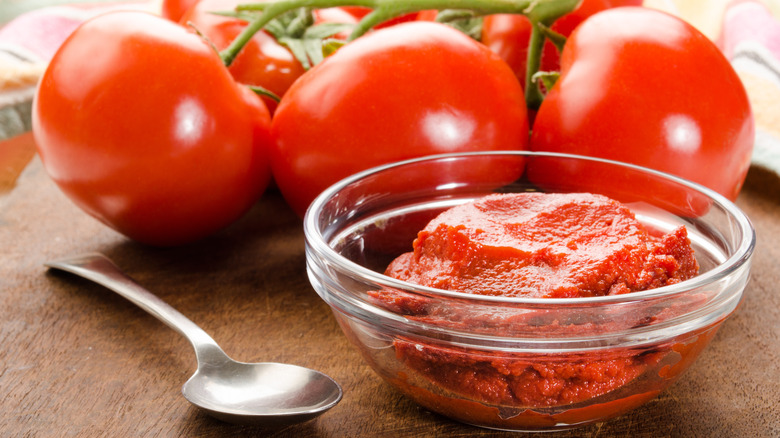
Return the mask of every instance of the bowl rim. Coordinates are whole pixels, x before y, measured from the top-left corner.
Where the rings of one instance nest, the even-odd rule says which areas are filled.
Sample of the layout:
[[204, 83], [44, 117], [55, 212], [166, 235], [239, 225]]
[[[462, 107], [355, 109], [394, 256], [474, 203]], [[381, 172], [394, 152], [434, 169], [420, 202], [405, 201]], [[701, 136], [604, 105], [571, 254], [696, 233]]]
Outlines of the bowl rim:
[[[333, 184], [319, 194], [309, 206], [304, 216], [303, 225], [306, 243], [316, 252], [338, 267], [373, 283], [409, 292], [422, 292], [429, 296], [498, 304], [544, 306], [572, 306], [628, 303], [651, 298], [662, 298], [684, 293], [721, 280], [750, 262], [756, 243], [756, 233], [748, 216], [735, 204], [724, 196], [702, 185], [668, 173], [629, 163], [595, 157], [565, 153], [518, 150], [497, 150], [493, 151], [461, 152], [429, 155], [376, 166], [349, 176]], [[613, 165], [646, 173], [683, 185], [706, 196], [728, 213], [736, 222], [742, 238], [732, 255], [712, 269], [679, 283], [652, 289], [619, 295], [569, 298], [533, 298], [478, 295], [429, 287], [393, 278], [360, 265], [338, 254], [327, 242], [317, 224], [320, 211], [327, 201], [347, 186], [360, 180], [384, 171], [417, 163], [474, 156], [506, 156], [539, 157], [571, 159]]]

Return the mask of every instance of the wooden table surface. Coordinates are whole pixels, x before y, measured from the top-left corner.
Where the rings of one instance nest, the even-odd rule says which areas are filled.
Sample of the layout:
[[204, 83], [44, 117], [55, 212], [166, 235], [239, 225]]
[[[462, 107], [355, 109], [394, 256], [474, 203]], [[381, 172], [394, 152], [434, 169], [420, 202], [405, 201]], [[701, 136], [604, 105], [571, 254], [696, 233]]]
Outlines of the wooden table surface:
[[[463, 425], [426, 411], [398, 394], [371, 371], [341, 333], [329, 309], [312, 290], [305, 273], [304, 244], [300, 221], [276, 194], [268, 194], [245, 218], [217, 235], [191, 246], [169, 249], [150, 248], [129, 241], [84, 214], [65, 198], [44, 172], [38, 158], [32, 158], [14, 184], [0, 186], [0, 311], [0, 436], [191, 436], [348, 437], [507, 436], [512, 435]], [[581, 437], [708, 437], [780, 437], [780, 178], [753, 168], [738, 203], [752, 219], [759, 237], [744, 305], [723, 326], [702, 356], [678, 383], [649, 404], [613, 421], [548, 436]], [[90, 251], [104, 252], [142, 284], [209, 331], [228, 354], [242, 361], [281, 361], [319, 369], [337, 379], [346, 391], [340, 404], [313, 422], [273, 431], [226, 424], [213, 419], [191, 406], [180, 394], [181, 386], [195, 370], [194, 352], [184, 338], [122, 298], [88, 282], [66, 274], [48, 273], [41, 264], [49, 259]]]

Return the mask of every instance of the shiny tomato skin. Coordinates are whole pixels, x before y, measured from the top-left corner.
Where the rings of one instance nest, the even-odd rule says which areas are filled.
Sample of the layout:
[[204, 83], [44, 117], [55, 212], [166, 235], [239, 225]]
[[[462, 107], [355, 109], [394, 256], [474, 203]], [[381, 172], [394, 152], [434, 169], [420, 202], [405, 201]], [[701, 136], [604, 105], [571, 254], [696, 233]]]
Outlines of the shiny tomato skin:
[[[619, 8], [597, 13], [581, 24], [571, 36], [563, 52], [561, 76], [540, 107], [534, 126], [531, 144], [533, 150], [573, 153], [623, 161], [667, 172], [707, 186], [731, 199], [737, 197], [749, 167], [754, 138], [754, 121], [747, 95], [740, 79], [727, 60], [712, 42], [686, 22], [660, 11], [643, 8]], [[610, 183], [608, 175], [590, 175], [600, 184], [606, 186]], [[660, 192], [659, 197], [676, 195]]]
[[166, 18], [172, 21], [177, 22], [183, 17], [186, 12], [197, 4], [200, 0], [163, 0], [161, 6], [161, 15]]
[[[484, 17], [481, 41], [502, 57], [512, 68], [523, 84], [525, 80], [528, 48], [532, 27], [531, 23], [527, 17], [519, 14], [495, 14]], [[584, 0], [578, 8], [557, 20], [552, 26], [552, 30], [567, 37], [584, 20], [597, 12], [611, 8], [623, 6], [638, 6], [642, 4], [642, 0]], [[544, 45], [540, 71], [558, 71], [560, 67], [559, 53], [555, 46], [548, 41]]]
[[[525, 86], [526, 69], [528, 53], [528, 48], [532, 27], [530, 20], [525, 16], [517, 14], [494, 14], [484, 17], [481, 42], [487, 46], [507, 62], [523, 85]], [[558, 66], [556, 48], [547, 42], [542, 57], [542, 66], [540, 70], [545, 71], [555, 70]]]
[[271, 153], [272, 169], [275, 181], [288, 202], [298, 214], [302, 215], [311, 201], [328, 186], [356, 172], [381, 164], [431, 154], [480, 150], [525, 149], [528, 139], [528, 124], [522, 88], [507, 65], [489, 49], [458, 31], [442, 24], [420, 21], [400, 24], [370, 33], [341, 48], [334, 54], [299, 78], [283, 98], [272, 122], [272, 134], [275, 143]]
[[47, 172], [67, 196], [88, 213], [131, 239], [155, 246], [177, 245], [200, 239], [230, 224], [250, 208], [262, 194], [270, 178], [267, 154], [270, 123], [268, 111], [254, 93], [234, 81], [216, 53], [198, 36], [175, 23], [154, 15], [140, 12], [113, 12], [89, 20], [75, 30], [56, 53], [40, 82], [33, 109], [33, 131], [38, 151]]

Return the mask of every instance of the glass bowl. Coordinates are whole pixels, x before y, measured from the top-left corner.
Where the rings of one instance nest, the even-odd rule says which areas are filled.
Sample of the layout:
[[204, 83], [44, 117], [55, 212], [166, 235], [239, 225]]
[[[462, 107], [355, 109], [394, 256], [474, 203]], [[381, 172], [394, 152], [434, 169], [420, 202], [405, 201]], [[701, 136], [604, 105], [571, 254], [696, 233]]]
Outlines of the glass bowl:
[[[312, 287], [331, 308], [343, 332], [377, 374], [402, 393], [428, 409], [458, 421], [487, 428], [521, 431], [568, 429], [618, 416], [654, 398], [674, 381], [694, 362], [724, 321], [740, 304], [748, 278], [756, 235], [747, 217], [732, 203], [712, 190], [663, 173], [613, 161], [562, 154], [525, 152], [488, 152], [432, 156], [378, 167], [347, 178], [326, 190], [311, 204], [304, 220], [307, 268]], [[417, 232], [444, 209], [494, 193], [525, 192], [586, 192], [604, 194], [627, 205], [652, 234], [663, 234], [685, 225], [701, 270], [698, 276], [674, 285], [621, 295], [580, 298], [514, 298], [474, 295], [419, 286], [382, 275], [393, 258], [411, 250]]]

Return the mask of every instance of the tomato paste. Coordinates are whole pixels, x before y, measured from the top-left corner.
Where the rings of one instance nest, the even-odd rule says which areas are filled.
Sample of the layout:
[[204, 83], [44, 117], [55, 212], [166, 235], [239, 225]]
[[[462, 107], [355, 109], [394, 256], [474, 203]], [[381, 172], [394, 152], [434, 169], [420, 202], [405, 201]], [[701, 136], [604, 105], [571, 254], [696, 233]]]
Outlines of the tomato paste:
[[[652, 235], [626, 206], [606, 197], [590, 194], [547, 194], [546, 193], [496, 194], [444, 211], [419, 232], [412, 251], [399, 256], [387, 266], [386, 275], [421, 285], [476, 295], [540, 298], [579, 298], [630, 293], [677, 283], [697, 275], [699, 268], [685, 228], [680, 227], [664, 235]], [[459, 398], [495, 406], [509, 406], [524, 410], [577, 404], [616, 390], [637, 378], [650, 366], [665, 367], [663, 360], [671, 349], [653, 348], [539, 355], [482, 350], [399, 338], [394, 341], [395, 356], [410, 370], [436, 387]], [[423, 297], [392, 290], [382, 290], [372, 294], [382, 306], [415, 319], [452, 328], [476, 328], [475, 333], [492, 329], [494, 335], [509, 335], [539, 327], [579, 335], [594, 329], [593, 324], [557, 320], [552, 323], [535, 323], [540, 315], [500, 316], [470, 313], [467, 306], [444, 308], [433, 306]], [[442, 395], [421, 397], [412, 390], [406, 392], [425, 404], [435, 398], [438, 411], [458, 410], [454, 397], [452, 406], [442, 405]], [[406, 381], [406, 373], [390, 379]]]
[[563, 194], [522, 193], [489, 196], [448, 210], [429, 223], [414, 242], [414, 251], [398, 257], [386, 270], [387, 275], [421, 285], [473, 294], [537, 298], [569, 298], [619, 294], [650, 289], [679, 282], [697, 274], [698, 267], [684, 226], [660, 238], [651, 236], [628, 208], [606, 197], [589, 194]]

